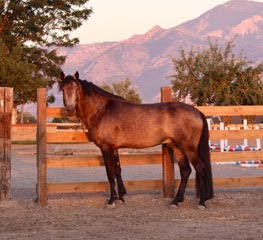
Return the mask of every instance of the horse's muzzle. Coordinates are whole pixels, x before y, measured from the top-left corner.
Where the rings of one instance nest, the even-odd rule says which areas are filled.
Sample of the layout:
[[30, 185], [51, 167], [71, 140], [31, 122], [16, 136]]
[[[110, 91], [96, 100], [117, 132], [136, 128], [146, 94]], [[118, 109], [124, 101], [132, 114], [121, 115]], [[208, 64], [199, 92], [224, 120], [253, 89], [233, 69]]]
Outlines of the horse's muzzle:
[[71, 117], [75, 115], [76, 112], [74, 107], [68, 107], [66, 109], [67, 111], [67, 115]]

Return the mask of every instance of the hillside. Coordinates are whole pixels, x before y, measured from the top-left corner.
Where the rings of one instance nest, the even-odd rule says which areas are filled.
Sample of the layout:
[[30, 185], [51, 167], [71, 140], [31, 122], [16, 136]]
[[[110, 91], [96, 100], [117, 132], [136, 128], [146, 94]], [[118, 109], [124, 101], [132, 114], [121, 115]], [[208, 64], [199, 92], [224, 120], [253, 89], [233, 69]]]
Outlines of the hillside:
[[[108, 42], [91, 44], [79, 45], [71, 49], [60, 49], [60, 53], [67, 55], [67, 60], [63, 68], [67, 74], [72, 74], [78, 70], [82, 79], [86, 79], [97, 84], [104, 82], [110, 83], [114, 81], [124, 80], [127, 77], [131, 79], [138, 88], [141, 96], [145, 102], [153, 101], [157, 101], [160, 87], [170, 83], [168, 77], [172, 70], [171, 57], [177, 55], [180, 48], [188, 49], [192, 47], [204, 47], [208, 45], [208, 38], [217, 39], [219, 44], [223, 44], [228, 40], [235, 38], [235, 42], [236, 46], [235, 50], [238, 54], [240, 51], [252, 61], [257, 62], [262, 60], [263, 52], [263, 3], [245, 0], [233, 0], [218, 6], [206, 12], [197, 18], [169, 29], [163, 29], [159, 26], [154, 27], [146, 33], [142, 35], [136, 35], [123, 41], [117, 42]], [[57, 94], [56, 89], [53, 93]]]

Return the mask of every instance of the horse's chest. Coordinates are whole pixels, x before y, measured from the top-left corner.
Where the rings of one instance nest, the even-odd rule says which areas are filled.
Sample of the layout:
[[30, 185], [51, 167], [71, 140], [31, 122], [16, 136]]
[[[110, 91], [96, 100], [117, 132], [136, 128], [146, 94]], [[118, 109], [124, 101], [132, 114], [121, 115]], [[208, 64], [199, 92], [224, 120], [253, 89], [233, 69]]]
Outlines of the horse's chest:
[[109, 142], [109, 138], [110, 139], [112, 134], [109, 130], [99, 126], [95, 127], [97, 128], [92, 128], [90, 131], [91, 135], [93, 140], [96, 145], [101, 146], [107, 142]]

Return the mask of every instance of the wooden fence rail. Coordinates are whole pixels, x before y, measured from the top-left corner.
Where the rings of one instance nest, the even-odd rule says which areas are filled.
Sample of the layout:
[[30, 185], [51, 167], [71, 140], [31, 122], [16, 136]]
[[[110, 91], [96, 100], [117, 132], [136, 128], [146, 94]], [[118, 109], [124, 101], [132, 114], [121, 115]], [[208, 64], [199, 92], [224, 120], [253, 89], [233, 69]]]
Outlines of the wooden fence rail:
[[[55, 168], [90, 167], [105, 166], [101, 155], [90, 155], [88, 156], [51, 156], [47, 157], [47, 168]], [[226, 162], [239, 161], [258, 160], [263, 160], [263, 151], [244, 151], [238, 152], [211, 152], [211, 162]], [[158, 164], [162, 164], [162, 154], [158, 154], [154, 153], [155, 154], [138, 154], [120, 155], [120, 161], [121, 165], [137, 165]]]
[[[251, 139], [262, 138], [263, 134], [263, 129], [254, 129], [252, 130], [210, 130], [210, 140], [214, 140], [227, 139], [232, 140], [247, 139]], [[64, 142], [62, 143], [71, 142], [76, 142], [74, 143], [81, 142], [85, 142], [89, 141], [89, 137], [88, 137], [87, 133], [81, 132], [71, 132], [73, 133], [65, 132], [56, 132], [54, 133], [47, 133], [47, 142], [51, 143]]]
[[[82, 156], [46, 156], [46, 143], [83, 142], [90, 142], [88, 134], [84, 132], [65, 132], [50, 133], [45, 130], [46, 118], [58, 117], [66, 117], [66, 110], [63, 108], [46, 108], [45, 99], [46, 89], [38, 89], [38, 97], [38, 113], [38, 135], [37, 139], [38, 149], [37, 157], [38, 161], [38, 201], [43, 206], [47, 204], [47, 195], [52, 193], [75, 192], [92, 192], [107, 191], [109, 187], [107, 182], [92, 182], [46, 183], [46, 174], [47, 168], [82, 167], [103, 166], [104, 164], [101, 156], [96, 155]], [[174, 190], [179, 185], [179, 180], [174, 178], [174, 165], [171, 163], [164, 145], [162, 154], [137, 154], [121, 155], [120, 158], [121, 165], [162, 164], [163, 172], [163, 179], [149, 180], [144, 180], [126, 181], [127, 190], [158, 190], [163, 189], [163, 193], [165, 197], [172, 197]], [[263, 106], [208, 106], [206, 107], [197, 107], [207, 116], [263, 116]], [[211, 152], [211, 162], [221, 162], [255, 160], [263, 160], [263, 150], [259, 151], [235, 152]], [[210, 130], [210, 140], [229, 139], [254, 139], [263, 137], [263, 129], [255, 129], [251, 130]], [[263, 186], [263, 177], [250, 177], [234, 178], [231, 177], [227, 178], [214, 178], [214, 187], [234, 187], [257, 186]], [[162, 101], [167, 101], [171, 100], [171, 91], [169, 87], [165, 87], [161, 89]], [[188, 187], [194, 187], [194, 180], [189, 180]]]
[[[199, 109], [202, 112], [207, 116], [250, 116], [248, 115], [255, 116], [262, 116], [263, 110], [263, 105], [255, 105], [251, 106], [199, 106], [195, 108]], [[58, 118], [67, 117], [67, 114], [66, 109], [56, 107], [46, 108], [46, 115], [51, 118], [56, 117]]]

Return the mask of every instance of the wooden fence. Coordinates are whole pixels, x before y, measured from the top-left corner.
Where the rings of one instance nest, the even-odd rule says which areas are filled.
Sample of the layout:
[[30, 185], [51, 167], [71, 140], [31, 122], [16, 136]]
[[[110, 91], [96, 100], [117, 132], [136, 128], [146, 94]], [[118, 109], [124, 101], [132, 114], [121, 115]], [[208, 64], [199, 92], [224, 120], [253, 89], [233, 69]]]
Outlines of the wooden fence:
[[[47, 203], [47, 195], [55, 193], [84, 192], [95, 192], [108, 191], [109, 187], [107, 182], [80, 182], [54, 183], [47, 183], [46, 177], [48, 168], [80, 167], [103, 166], [104, 164], [101, 156], [61, 156], [47, 157], [46, 152], [46, 143], [89, 142], [88, 135], [84, 132], [62, 132], [50, 133], [46, 131], [46, 118], [61, 117], [66, 117], [66, 110], [62, 108], [46, 108], [46, 89], [38, 89], [37, 132], [37, 158], [38, 180], [37, 188], [38, 196], [38, 202], [44, 207]], [[174, 165], [170, 162], [167, 149], [163, 146], [163, 154], [139, 154], [121, 155], [120, 158], [121, 165], [162, 164], [163, 170], [163, 179], [149, 180], [140, 180], [126, 181], [125, 184], [128, 190], [158, 190], [163, 189], [164, 197], [173, 197], [174, 189], [178, 186], [180, 179], [174, 179]], [[263, 106], [207, 106], [197, 108], [207, 116], [263, 116]], [[231, 139], [251, 139], [262, 138], [263, 134], [263, 129], [255, 129], [251, 130], [210, 130], [210, 140]], [[263, 160], [263, 150], [259, 151], [239, 152], [211, 152], [211, 162], [219, 162], [255, 160]], [[244, 177], [214, 178], [214, 187], [232, 187], [263, 186], [263, 176], [261, 177]], [[171, 91], [169, 87], [165, 87], [161, 89], [162, 101], [168, 101], [172, 99]], [[187, 187], [194, 187], [194, 181], [190, 179]]]
[[10, 200], [10, 192], [11, 172], [11, 121], [13, 101], [13, 88], [9, 88], [1, 87], [0, 90], [0, 200]]

